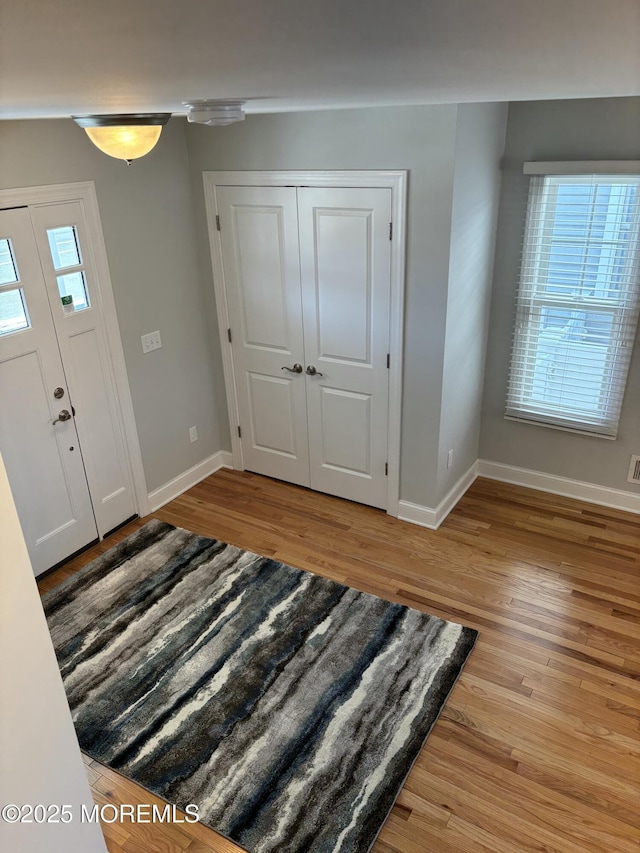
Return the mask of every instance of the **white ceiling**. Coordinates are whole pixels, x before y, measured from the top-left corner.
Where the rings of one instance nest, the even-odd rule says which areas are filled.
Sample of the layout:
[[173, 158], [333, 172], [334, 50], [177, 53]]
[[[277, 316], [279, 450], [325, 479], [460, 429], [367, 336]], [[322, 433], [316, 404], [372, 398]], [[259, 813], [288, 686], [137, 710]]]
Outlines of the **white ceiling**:
[[185, 112], [181, 101], [203, 98], [247, 98], [247, 113], [357, 106], [640, 95], [640, 0], [225, 0], [0, 0], [0, 118], [53, 117], [87, 113], [151, 111]]

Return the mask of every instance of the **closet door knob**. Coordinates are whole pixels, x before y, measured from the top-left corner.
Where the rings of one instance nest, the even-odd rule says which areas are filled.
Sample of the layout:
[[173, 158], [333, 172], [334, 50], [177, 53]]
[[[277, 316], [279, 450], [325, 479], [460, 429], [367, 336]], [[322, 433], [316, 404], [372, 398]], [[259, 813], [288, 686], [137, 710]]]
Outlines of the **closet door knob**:
[[285, 370], [294, 373], [298, 374], [302, 373], [303, 369], [302, 365], [298, 363], [295, 363], [292, 368], [287, 366], [284, 366], [280, 369]]
[[312, 365], [308, 365], [306, 369], [306, 374], [312, 376], [323, 376], [323, 373], [320, 372], [316, 370], [316, 368]]

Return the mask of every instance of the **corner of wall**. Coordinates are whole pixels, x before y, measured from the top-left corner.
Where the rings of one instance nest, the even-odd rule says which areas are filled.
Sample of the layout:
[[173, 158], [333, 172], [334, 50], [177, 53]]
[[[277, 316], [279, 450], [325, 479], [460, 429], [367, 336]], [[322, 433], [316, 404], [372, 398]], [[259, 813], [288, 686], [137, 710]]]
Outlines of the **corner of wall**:
[[481, 411], [487, 338], [500, 191], [500, 163], [504, 150], [506, 123], [506, 106], [502, 104], [471, 104], [459, 106], [456, 133], [451, 236], [441, 411], [437, 466], [437, 496], [444, 496], [474, 463], [478, 456], [480, 440]]
[[231, 452], [225, 451], [220, 451], [193, 466], [189, 469], [148, 494], [149, 512], [153, 512], [179, 496], [209, 476], [222, 468], [233, 468], [233, 461]]

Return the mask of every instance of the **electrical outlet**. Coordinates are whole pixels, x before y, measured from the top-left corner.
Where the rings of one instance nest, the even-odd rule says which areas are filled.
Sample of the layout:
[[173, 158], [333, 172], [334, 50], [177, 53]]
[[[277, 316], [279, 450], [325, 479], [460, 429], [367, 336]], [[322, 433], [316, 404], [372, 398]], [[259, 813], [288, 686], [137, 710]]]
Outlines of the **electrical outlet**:
[[159, 331], [155, 331], [141, 336], [142, 348], [144, 354], [160, 348], [162, 345]]
[[192, 426], [189, 430], [189, 433], [190, 441], [192, 443], [198, 440], [197, 428], [196, 426]]
[[447, 457], [447, 468], [451, 468], [452, 464], [453, 464], [453, 458], [454, 452], [451, 448], [448, 452]]

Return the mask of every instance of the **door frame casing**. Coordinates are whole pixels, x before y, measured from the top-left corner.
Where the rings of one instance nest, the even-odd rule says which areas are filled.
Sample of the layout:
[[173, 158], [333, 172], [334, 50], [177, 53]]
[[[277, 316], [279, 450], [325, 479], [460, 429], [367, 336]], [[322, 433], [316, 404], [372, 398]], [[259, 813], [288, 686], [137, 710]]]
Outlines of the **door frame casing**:
[[392, 214], [389, 331], [390, 368], [389, 375], [387, 514], [397, 517], [399, 512], [401, 413], [402, 393], [405, 269], [407, 171], [351, 170], [322, 171], [277, 170], [273, 171], [203, 171], [204, 191], [218, 326], [220, 337], [232, 448], [233, 468], [244, 470], [241, 441], [237, 433], [238, 411], [235, 377], [231, 347], [227, 342], [227, 331], [230, 327], [221, 239], [216, 224], [218, 214], [216, 192], [216, 186], [273, 186], [357, 188], [385, 188], [391, 190], [391, 206]]
[[90, 181], [0, 190], [0, 208], [42, 205], [78, 201], [82, 207], [90, 237], [96, 273], [94, 288], [104, 326], [109, 361], [115, 388], [117, 406], [125, 441], [126, 461], [131, 476], [137, 513], [142, 517], [150, 512], [148, 497], [140, 447], [116, 310], [97, 198], [94, 182]]

